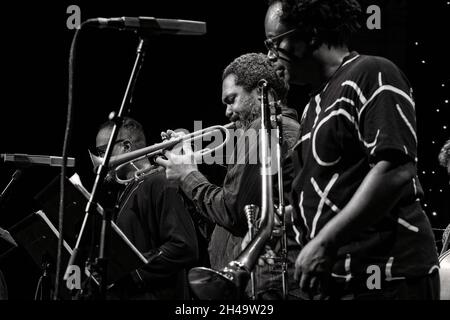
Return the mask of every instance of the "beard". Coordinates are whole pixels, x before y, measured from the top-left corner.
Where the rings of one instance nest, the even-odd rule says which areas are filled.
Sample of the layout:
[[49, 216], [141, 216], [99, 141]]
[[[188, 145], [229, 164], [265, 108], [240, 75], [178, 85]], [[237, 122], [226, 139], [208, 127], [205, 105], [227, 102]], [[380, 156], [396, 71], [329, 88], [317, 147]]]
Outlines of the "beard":
[[258, 100], [252, 96], [247, 96], [242, 102], [243, 106], [242, 110], [239, 114], [239, 119], [235, 123], [237, 129], [241, 129], [245, 130], [249, 129], [252, 122], [259, 118], [261, 114], [260, 105]]

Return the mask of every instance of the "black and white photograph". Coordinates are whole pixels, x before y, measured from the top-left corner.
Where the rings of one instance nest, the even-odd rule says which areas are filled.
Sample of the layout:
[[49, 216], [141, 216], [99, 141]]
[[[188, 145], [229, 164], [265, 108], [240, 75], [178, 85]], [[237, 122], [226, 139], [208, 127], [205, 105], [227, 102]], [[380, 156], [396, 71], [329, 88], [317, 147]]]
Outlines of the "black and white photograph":
[[3, 5], [2, 52], [2, 104], [0, 116], [0, 305], [28, 301], [125, 301], [136, 300], [159, 301], [159, 308], [172, 319], [256, 316], [271, 318], [319, 301], [366, 300], [450, 300], [450, 62], [446, 45], [450, 31], [450, 1], [362, 0], [259, 0], [74, 1], [50, 2], [11, 2]]

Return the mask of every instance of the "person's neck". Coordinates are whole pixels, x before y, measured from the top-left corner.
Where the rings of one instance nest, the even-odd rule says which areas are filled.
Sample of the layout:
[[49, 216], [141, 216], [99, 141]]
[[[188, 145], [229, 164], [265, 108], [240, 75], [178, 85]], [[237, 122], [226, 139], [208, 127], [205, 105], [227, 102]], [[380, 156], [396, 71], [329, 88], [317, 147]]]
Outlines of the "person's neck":
[[342, 64], [345, 57], [349, 55], [349, 50], [346, 46], [340, 47], [330, 47], [326, 44], [324, 44], [314, 53], [314, 57], [317, 62], [318, 68], [318, 76], [316, 80], [313, 84], [314, 89], [317, 89], [322, 86], [325, 85], [336, 72]]

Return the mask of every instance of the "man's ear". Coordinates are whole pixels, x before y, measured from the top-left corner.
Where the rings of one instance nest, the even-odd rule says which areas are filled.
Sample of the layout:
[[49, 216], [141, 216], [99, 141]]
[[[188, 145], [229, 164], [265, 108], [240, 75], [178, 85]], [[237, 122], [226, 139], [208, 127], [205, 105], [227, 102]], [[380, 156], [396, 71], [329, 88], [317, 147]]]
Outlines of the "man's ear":
[[251, 94], [255, 96], [258, 101], [261, 101], [261, 93], [262, 91], [260, 87], [259, 86], [257, 87], [256, 88], [252, 90]]
[[[278, 100], [278, 98], [274, 89], [273, 88], [269, 88], [268, 96], [269, 100], [270, 101], [274, 101]], [[254, 89], [257, 91], [255, 93], [257, 96], [258, 101], [261, 102], [261, 88], [257, 87], [259, 88]]]
[[123, 143], [123, 147], [125, 152], [129, 152], [133, 150], [131, 148], [132, 144], [129, 140], [125, 140]]

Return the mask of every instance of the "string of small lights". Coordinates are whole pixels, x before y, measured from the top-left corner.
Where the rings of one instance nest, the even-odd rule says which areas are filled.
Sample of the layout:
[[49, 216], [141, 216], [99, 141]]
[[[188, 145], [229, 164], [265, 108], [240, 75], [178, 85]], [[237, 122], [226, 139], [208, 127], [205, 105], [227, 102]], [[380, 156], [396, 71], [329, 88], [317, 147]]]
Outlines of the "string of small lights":
[[[450, 69], [448, 60], [444, 56], [443, 49], [436, 37], [430, 37], [431, 33], [438, 34], [449, 31], [438, 14], [433, 25], [418, 24], [411, 30], [414, 38], [411, 42], [410, 72], [415, 80], [413, 84], [417, 107], [417, 120], [419, 144], [418, 157], [418, 175], [424, 191], [423, 209], [429, 218], [436, 233], [439, 244], [442, 232], [450, 222], [450, 198], [449, 177], [446, 169], [439, 164], [438, 157], [440, 151], [445, 142], [450, 138]], [[450, 1], [430, 3], [432, 12], [437, 12], [444, 16], [450, 12]]]

